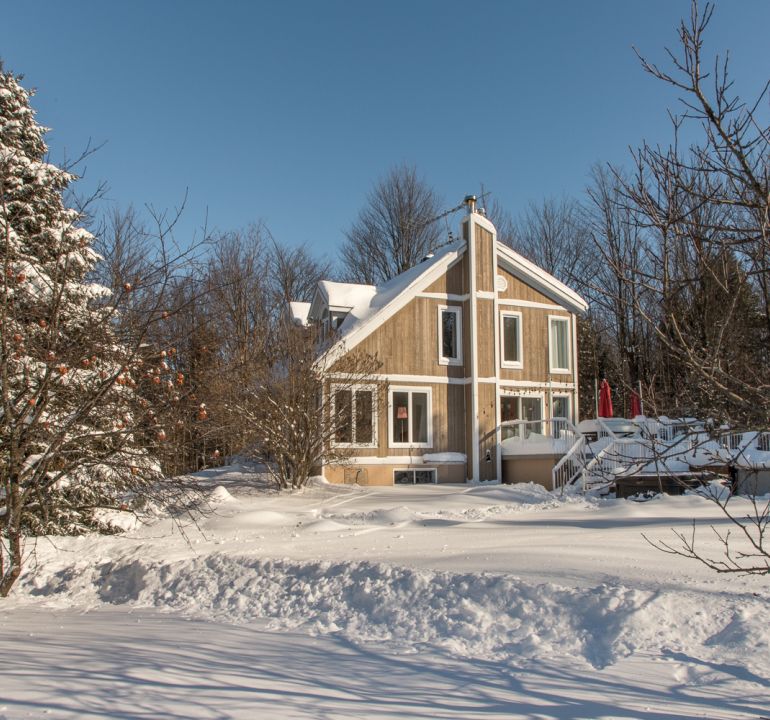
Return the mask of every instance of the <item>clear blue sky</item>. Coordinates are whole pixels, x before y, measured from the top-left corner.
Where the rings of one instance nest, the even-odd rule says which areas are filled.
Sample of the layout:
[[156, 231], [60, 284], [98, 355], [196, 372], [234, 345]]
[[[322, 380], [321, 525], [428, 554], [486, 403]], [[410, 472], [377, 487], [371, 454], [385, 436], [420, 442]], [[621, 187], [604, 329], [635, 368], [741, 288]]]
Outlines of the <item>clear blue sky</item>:
[[[512, 213], [545, 196], [581, 193], [593, 162], [625, 162], [629, 145], [669, 138], [666, 108], [675, 105], [675, 95], [641, 71], [631, 45], [653, 59], [664, 60], [663, 47], [676, 45], [675, 25], [689, 10], [689, 0], [462, 2], [442, 0], [227, 2], [173, 0], [4, 2], [0, 14], [0, 58], [39, 92], [34, 101], [39, 121], [53, 129], [48, 138], [53, 160], [80, 152], [89, 140], [106, 145], [88, 162], [85, 184], [105, 179], [111, 199], [121, 205], [175, 207], [189, 187], [188, 206], [179, 230], [182, 240], [208, 217], [209, 227], [232, 230], [262, 218], [278, 240], [293, 245], [307, 240], [317, 254], [332, 257], [373, 182], [396, 163], [414, 164], [451, 207], [483, 182]], [[709, 52], [730, 49], [739, 86], [748, 96], [770, 76], [767, 34], [770, 23], [770, 1], [719, 1], [708, 37]]]

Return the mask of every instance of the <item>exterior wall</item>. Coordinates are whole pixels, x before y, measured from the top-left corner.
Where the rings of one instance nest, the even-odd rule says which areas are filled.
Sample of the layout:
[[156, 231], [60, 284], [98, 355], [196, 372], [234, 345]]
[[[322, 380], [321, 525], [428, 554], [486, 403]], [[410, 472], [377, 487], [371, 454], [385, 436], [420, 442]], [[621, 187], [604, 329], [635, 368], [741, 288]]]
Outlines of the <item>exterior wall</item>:
[[[569, 395], [573, 417], [577, 407], [575, 341], [570, 346], [571, 374], [549, 372], [549, 315], [570, 318], [570, 334], [575, 333], [573, 315], [534, 287], [499, 266], [494, 234], [483, 226], [489, 221], [472, 214], [463, 221], [462, 232], [467, 241], [473, 223], [473, 259], [468, 252], [436, 280], [356, 346], [355, 351], [376, 356], [382, 364], [377, 374], [382, 378], [377, 421], [378, 447], [354, 449], [350, 454], [363, 459], [345, 468], [325, 467], [325, 476], [332, 482], [355, 482], [356, 476], [361, 484], [393, 484], [393, 468], [427, 468], [433, 464], [399, 465], [396, 458], [403, 457], [405, 463], [415, 462], [422, 454], [446, 452], [465, 453], [468, 464], [437, 465], [439, 482], [461, 482], [470, 477], [485, 480], [515, 476], [518, 480], [540, 478], [549, 484], [554, 458], [512, 463], [497, 457], [501, 394], [537, 395], [543, 398], [543, 420], [552, 417], [552, 395]], [[387, 383], [396, 387], [431, 388], [432, 441], [431, 448], [390, 448], [389, 419], [393, 411], [388, 405]], [[461, 307], [463, 365], [449, 365], [440, 363], [438, 313], [441, 306]], [[500, 368], [500, 316], [505, 309], [522, 313], [522, 369]], [[508, 282], [504, 292], [495, 287], [498, 274]], [[476, 327], [475, 372], [472, 348], [472, 327]], [[378, 463], [363, 464], [366, 457], [378, 458]], [[344, 371], [341, 362], [335, 370]]]
[[560, 458], [556, 456], [546, 455], [522, 455], [503, 458], [503, 483], [534, 482], [544, 486], [547, 490], [553, 490], [552, 470]]
[[[449, 377], [462, 378], [466, 375], [463, 366], [440, 364], [438, 354], [438, 310], [439, 306], [464, 307], [465, 303], [436, 298], [417, 297], [356, 346], [355, 351], [375, 356], [383, 363], [378, 373], [387, 374]], [[465, 335], [467, 323], [467, 309], [463, 314], [463, 332]], [[466, 346], [462, 357], [466, 357]]]

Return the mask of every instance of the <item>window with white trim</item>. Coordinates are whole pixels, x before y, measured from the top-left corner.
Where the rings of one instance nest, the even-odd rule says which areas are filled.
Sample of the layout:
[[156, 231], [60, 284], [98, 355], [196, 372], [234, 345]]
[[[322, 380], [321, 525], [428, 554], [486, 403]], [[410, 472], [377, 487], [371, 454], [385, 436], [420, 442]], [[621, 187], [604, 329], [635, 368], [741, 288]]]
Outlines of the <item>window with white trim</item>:
[[522, 316], [521, 312], [503, 311], [500, 318], [501, 328], [500, 334], [501, 342], [501, 366], [505, 368], [523, 368]]
[[551, 373], [569, 373], [571, 369], [570, 364], [570, 319], [566, 317], [549, 316], [549, 364]]
[[394, 484], [433, 484], [437, 483], [437, 473], [435, 468], [420, 468], [418, 469], [397, 469], [393, 471], [394, 475]]
[[332, 403], [331, 410], [334, 424], [334, 445], [341, 446], [372, 447], [377, 446], [376, 428], [377, 424], [376, 399], [376, 388], [372, 386], [340, 387], [332, 385]]
[[389, 388], [389, 421], [390, 447], [432, 447], [432, 393], [430, 388], [393, 387]]
[[553, 395], [551, 401], [551, 418], [565, 418], [571, 421], [571, 399], [569, 395]]
[[438, 346], [439, 363], [445, 365], [462, 365], [462, 308], [457, 306], [439, 306], [438, 311]]

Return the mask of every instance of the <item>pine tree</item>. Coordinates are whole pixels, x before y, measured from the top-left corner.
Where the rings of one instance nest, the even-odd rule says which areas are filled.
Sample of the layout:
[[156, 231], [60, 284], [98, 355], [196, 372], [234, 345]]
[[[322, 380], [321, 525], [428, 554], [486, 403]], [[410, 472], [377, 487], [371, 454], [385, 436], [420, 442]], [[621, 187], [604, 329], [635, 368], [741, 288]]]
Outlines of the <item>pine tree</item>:
[[154, 356], [140, 337], [126, 337], [118, 315], [120, 305], [135, 289], [127, 282], [118, 294], [88, 280], [99, 258], [92, 246], [94, 238], [82, 225], [80, 213], [65, 206], [63, 195], [75, 176], [46, 161], [45, 129], [38, 124], [30, 104], [30, 93], [20, 85], [20, 79], [0, 68], [0, 244], [4, 256], [0, 284], [0, 363], [2, 403], [0, 410], [0, 596], [6, 595], [20, 573], [24, 536], [112, 529], [102, 510], [106, 508], [124, 509], [145, 496], [160, 481], [159, 467], [145, 448], [164, 439], [165, 430], [154, 425], [155, 414], [149, 401], [139, 396], [143, 385], [154, 391], [170, 382], [162, 377], [168, 368], [158, 352]]

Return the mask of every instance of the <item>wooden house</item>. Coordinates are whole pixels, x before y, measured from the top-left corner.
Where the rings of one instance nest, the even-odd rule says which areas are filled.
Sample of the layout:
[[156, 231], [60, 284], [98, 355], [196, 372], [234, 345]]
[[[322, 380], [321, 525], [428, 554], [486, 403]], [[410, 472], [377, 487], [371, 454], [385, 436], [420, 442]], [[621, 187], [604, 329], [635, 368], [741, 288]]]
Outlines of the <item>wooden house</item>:
[[[506, 421], [529, 420], [531, 429], [544, 431], [550, 418], [559, 417], [575, 423], [578, 405], [576, 315], [585, 311], [586, 302], [568, 287], [496, 239], [496, 228], [476, 207], [473, 197], [466, 199], [468, 211], [461, 224], [461, 239], [437, 249], [431, 257], [380, 287], [320, 281], [312, 303], [294, 308], [299, 322], [317, 323], [333, 344], [324, 357], [330, 368], [328, 393], [350, 413], [350, 431], [343, 437], [351, 454], [350, 463], [321, 469], [328, 481], [386, 485], [402, 483], [510, 480], [501, 452]], [[334, 380], [346, 378], [336, 364], [353, 350], [377, 356], [382, 365], [371, 381], [336, 393]]]

